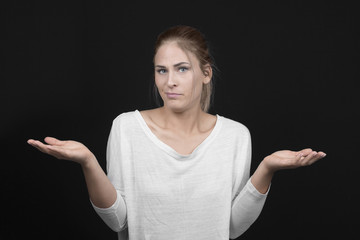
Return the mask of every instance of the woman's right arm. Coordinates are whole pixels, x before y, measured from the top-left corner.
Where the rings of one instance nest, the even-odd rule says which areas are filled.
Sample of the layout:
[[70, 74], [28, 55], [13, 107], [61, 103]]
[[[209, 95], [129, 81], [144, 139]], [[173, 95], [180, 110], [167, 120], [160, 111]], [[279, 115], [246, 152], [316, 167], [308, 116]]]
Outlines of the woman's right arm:
[[59, 159], [70, 160], [79, 163], [81, 166], [83, 171], [91, 202], [95, 210], [107, 225], [113, 230], [117, 232], [121, 231], [126, 225], [126, 207], [125, 202], [120, 193], [114, 187], [102, 169], [93, 153], [85, 146], [79, 142], [73, 141], [61, 141], [55, 138], [49, 137], [45, 137], [45, 144], [37, 140], [29, 139], [28, 143], [42, 152], [53, 156]]
[[117, 193], [114, 187], [102, 169], [93, 153], [85, 146], [79, 142], [73, 141], [61, 141], [55, 138], [50, 137], [46, 137], [44, 141], [48, 144], [45, 144], [37, 140], [29, 139], [28, 143], [42, 152], [53, 156], [59, 159], [70, 160], [79, 163], [82, 168], [87, 186], [89, 195], [92, 202], [97, 208], [107, 208], [113, 205], [117, 199]]

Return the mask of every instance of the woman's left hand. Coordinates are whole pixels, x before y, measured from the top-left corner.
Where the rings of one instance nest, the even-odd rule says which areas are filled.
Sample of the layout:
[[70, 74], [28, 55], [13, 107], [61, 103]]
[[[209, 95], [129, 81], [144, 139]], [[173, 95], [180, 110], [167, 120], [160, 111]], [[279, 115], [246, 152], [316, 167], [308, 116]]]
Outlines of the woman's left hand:
[[251, 178], [252, 183], [255, 187], [260, 193], [267, 193], [272, 178], [274, 173], [279, 170], [284, 169], [292, 169], [313, 164], [315, 162], [326, 156], [325, 152], [317, 152], [310, 149], [304, 149], [297, 152], [288, 150], [278, 151], [264, 158]]
[[309, 148], [297, 152], [288, 150], [278, 151], [268, 156], [263, 160], [263, 164], [267, 167], [269, 171], [274, 172], [283, 169], [292, 169], [304, 166], [309, 166], [327, 155], [323, 152], [316, 152]]

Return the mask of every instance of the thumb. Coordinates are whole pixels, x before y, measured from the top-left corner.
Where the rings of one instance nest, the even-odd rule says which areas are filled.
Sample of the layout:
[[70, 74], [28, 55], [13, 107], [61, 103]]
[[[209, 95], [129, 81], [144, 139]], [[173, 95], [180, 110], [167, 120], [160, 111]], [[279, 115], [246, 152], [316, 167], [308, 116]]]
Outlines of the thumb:
[[46, 137], [44, 140], [47, 144], [52, 145], [63, 145], [63, 141], [61, 141], [53, 137]]

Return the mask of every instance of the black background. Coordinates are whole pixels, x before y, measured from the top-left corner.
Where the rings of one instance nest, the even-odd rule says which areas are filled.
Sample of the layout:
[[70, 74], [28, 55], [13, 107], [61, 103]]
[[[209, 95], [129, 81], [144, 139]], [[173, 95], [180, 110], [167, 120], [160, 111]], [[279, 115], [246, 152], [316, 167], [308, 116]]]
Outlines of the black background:
[[162, 2], [148, 1], [8, 1], [1, 6], [1, 153], [1, 239], [116, 239], [116, 235], [104, 224], [91, 207], [80, 167], [74, 163], [61, 161], [45, 155], [26, 145], [27, 138], [42, 139], [47, 136], [81, 141], [93, 151], [104, 169], [106, 143], [112, 120], [122, 112], [151, 108], [154, 104], [149, 100], [153, 69], [152, 62], [154, 42], [158, 33], [171, 26], [178, 24], [191, 25], [201, 30], [208, 39], [220, 72], [216, 83], [215, 104], [210, 111], [246, 124], [252, 134], [253, 148], [252, 172], [266, 155], [281, 149], [297, 150], [308, 147], [326, 152], [329, 156], [310, 167], [278, 172], [273, 180], [271, 190], [261, 216], [240, 239], [326, 239], [330, 237], [347, 239], [354, 235], [359, 225], [358, 151], [359, 87], [354, 84], [359, 78], [359, 18], [356, 7], [346, 1], [166, 1]]

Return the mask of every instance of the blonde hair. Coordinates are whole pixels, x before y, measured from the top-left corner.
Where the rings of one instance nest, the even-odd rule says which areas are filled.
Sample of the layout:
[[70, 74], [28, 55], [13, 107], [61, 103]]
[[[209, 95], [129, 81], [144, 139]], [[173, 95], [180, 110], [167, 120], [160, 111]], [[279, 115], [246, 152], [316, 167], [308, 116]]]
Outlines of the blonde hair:
[[[210, 66], [213, 71], [215, 67], [213, 59], [209, 52], [208, 44], [204, 36], [201, 32], [194, 28], [189, 26], [179, 25], [170, 28], [159, 34], [155, 44], [154, 50], [154, 57], [158, 50], [163, 44], [167, 42], [174, 41], [179, 45], [179, 47], [194, 54], [198, 60], [200, 65], [200, 68], [205, 76], [211, 74], [208, 70], [207, 66]], [[213, 74], [210, 81], [210, 82], [202, 85], [202, 92], [200, 101], [201, 109], [207, 113], [211, 105], [213, 96], [214, 85]], [[158, 96], [156, 85], [154, 89], [157, 98]]]

